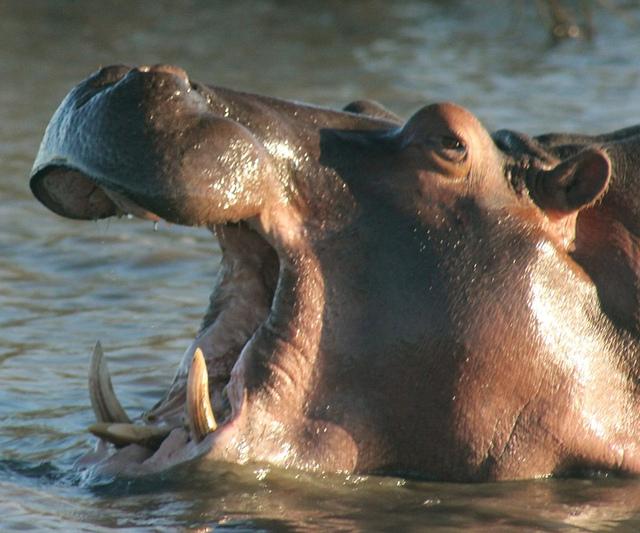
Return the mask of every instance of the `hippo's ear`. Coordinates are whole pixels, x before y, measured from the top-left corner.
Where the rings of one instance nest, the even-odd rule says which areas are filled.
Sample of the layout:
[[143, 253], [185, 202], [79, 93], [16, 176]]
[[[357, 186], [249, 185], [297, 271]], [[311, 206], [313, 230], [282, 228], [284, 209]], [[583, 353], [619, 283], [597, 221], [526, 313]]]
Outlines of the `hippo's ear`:
[[527, 184], [530, 193], [534, 201], [545, 211], [549, 214], [555, 213], [560, 216], [571, 213], [593, 204], [599, 199], [607, 188], [611, 172], [611, 164], [609, 158], [602, 150], [594, 148], [588, 148], [574, 156], [563, 161], [550, 170], [539, 171], [528, 177]]

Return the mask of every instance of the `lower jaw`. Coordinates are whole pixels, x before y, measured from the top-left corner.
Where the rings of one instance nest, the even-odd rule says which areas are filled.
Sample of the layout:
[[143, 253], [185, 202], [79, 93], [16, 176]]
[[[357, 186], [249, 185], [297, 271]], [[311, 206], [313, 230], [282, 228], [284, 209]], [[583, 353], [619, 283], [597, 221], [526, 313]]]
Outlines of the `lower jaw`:
[[104, 440], [99, 441], [94, 452], [88, 453], [76, 462], [75, 467], [93, 477], [116, 476], [122, 478], [133, 478], [166, 472], [179, 466], [181, 467], [206, 457], [211, 460], [232, 463], [245, 463], [235, 443], [236, 425], [235, 421], [229, 421], [199, 443], [192, 440], [188, 431], [182, 428], [172, 430], [156, 451], [137, 444], [131, 444], [115, 450]]
[[[139, 418], [137, 423], [133, 424], [116, 399], [100, 346], [96, 345], [90, 377], [90, 393], [97, 421], [90, 429], [101, 441], [98, 455], [93, 454], [82, 462], [86, 467], [93, 464], [101, 470], [120, 470], [125, 474], [170, 468], [174, 463], [187, 461], [211, 452], [214, 458], [244, 463], [248, 457], [248, 442], [237, 429], [246, 411], [246, 395], [243, 383], [244, 371], [243, 350], [251, 344], [251, 338], [268, 316], [275, 289], [278, 269], [276, 253], [254, 232], [244, 225], [215, 228], [224, 251], [222, 280], [214, 291], [211, 306], [216, 309], [220, 301], [232, 300], [213, 317], [205, 318], [206, 324], [186, 351], [171, 388], [162, 400]], [[262, 294], [261, 306], [252, 305], [257, 292]], [[264, 270], [271, 272], [265, 283]], [[243, 256], [247, 249], [251, 250], [248, 258]], [[109, 446], [108, 442], [116, 445], [115, 451]], [[122, 207], [132, 210], [125, 202]]]
[[196, 375], [192, 372], [202, 372], [193, 368], [203, 364], [201, 353], [197, 350], [187, 384], [186, 401], [182, 409], [185, 413], [181, 424], [175, 426], [135, 424], [123, 421], [99, 422], [89, 428], [100, 439], [95, 452], [86, 455], [77, 462], [76, 466], [97, 475], [117, 475], [121, 477], [137, 477], [166, 471], [176, 466], [207, 456], [214, 460], [229, 462], [246, 462], [249, 458], [247, 444], [240, 429], [246, 417], [246, 397], [235, 403], [229, 415], [219, 424], [202, 416], [199, 410], [203, 403], [208, 403], [206, 385], [207, 373]]

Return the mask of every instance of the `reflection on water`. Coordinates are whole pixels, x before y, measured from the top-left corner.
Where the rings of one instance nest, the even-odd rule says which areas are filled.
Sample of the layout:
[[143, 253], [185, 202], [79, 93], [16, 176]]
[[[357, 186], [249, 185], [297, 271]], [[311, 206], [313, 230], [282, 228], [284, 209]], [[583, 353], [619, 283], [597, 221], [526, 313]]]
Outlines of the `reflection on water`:
[[639, 527], [640, 483], [620, 480], [545, 480], [474, 485], [419, 482], [402, 479], [353, 476], [316, 475], [271, 470], [267, 467], [232, 467], [225, 465], [209, 465], [207, 470], [190, 469], [167, 477], [155, 477], [133, 482], [113, 481], [81, 488], [59, 474], [52, 474], [51, 467], [30, 468], [0, 463], [0, 473], [9, 475], [0, 484], [0, 494], [7, 495], [0, 504], [4, 527], [16, 529], [26, 524], [40, 528], [50, 528], [52, 521], [62, 521], [66, 530], [173, 528], [179, 527], [200, 528], [293, 531], [378, 531], [382, 530], [419, 531], [425, 528], [454, 531], [464, 529], [502, 531], [525, 530], [548, 531], [603, 531], [624, 525], [630, 532]]
[[427, 102], [450, 99], [471, 108], [490, 128], [507, 127], [532, 133], [555, 130], [605, 131], [640, 122], [640, 10], [633, 1], [608, 2], [615, 10], [594, 3], [593, 20], [597, 33], [593, 42], [569, 41], [553, 46], [530, 1], [423, 1], [279, 2], [275, 0], [223, 2], [96, 2], [0, 1], [0, 398], [0, 514], [3, 526], [91, 530], [116, 527], [139, 529], [215, 526], [220, 529], [417, 530], [426, 527], [455, 530], [466, 526], [481, 529], [600, 530], [622, 525], [630, 531], [639, 527], [640, 483], [634, 480], [597, 479], [470, 485], [433, 484], [397, 479], [322, 477], [252, 468], [219, 467], [134, 483], [86, 484], [75, 478], [71, 463], [92, 444], [84, 428], [93, 421], [86, 386], [89, 351], [97, 338], [103, 340], [120, 398], [131, 414], [148, 407], [164, 392], [180, 355], [198, 326], [216, 269], [217, 251], [207, 232], [161, 224], [157, 233], [151, 223], [120, 221], [78, 223], [53, 216], [31, 198], [26, 177], [47, 120], [66, 91], [102, 63], [179, 63], [197, 80], [337, 107], [361, 97], [377, 99], [404, 116]]

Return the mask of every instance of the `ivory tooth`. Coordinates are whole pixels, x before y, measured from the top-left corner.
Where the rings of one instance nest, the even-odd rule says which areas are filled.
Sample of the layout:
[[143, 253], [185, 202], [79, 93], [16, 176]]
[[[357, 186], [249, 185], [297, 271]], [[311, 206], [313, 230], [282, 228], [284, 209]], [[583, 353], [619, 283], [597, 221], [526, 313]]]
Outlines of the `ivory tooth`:
[[158, 446], [164, 440], [171, 430], [169, 427], [136, 425], [129, 423], [107, 423], [103, 422], [91, 425], [88, 429], [92, 434], [118, 446], [124, 446], [130, 444], [137, 444], [153, 448]]
[[197, 442], [201, 441], [204, 437], [215, 430], [217, 426], [210, 400], [208, 382], [208, 374], [206, 364], [202, 350], [199, 348], [195, 349], [188, 376], [187, 389], [187, 411], [188, 421], [194, 440]]
[[115, 395], [107, 365], [100, 342], [98, 341], [95, 345], [91, 361], [89, 375], [89, 390], [91, 403], [98, 423], [132, 423]]

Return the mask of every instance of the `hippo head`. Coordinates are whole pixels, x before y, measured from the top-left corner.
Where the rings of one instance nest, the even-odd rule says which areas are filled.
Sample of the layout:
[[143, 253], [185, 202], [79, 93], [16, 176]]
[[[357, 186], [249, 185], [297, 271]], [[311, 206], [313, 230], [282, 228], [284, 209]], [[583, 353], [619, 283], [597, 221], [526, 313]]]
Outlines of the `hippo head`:
[[[603, 436], [614, 423], [590, 396], [594, 384], [584, 384], [588, 408], [578, 410], [572, 388], [580, 381], [572, 351], [579, 344], [581, 357], [609, 373], [613, 342], [603, 321], [592, 284], [569, 254], [574, 238], [576, 213], [598, 200], [609, 184], [609, 160], [601, 150], [591, 148], [534, 172], [499, 149], [479, 121], [465, 109], [449, 103], [426, 106], [400, 126], [390, 113], [340, 112], [192, 83], [180, 68], [156, 67], [107, 67], [72, 89], [49, 124], [33, 169], [31, 188], [38, 199], [56, 213], [76, 219], [95, 219], [125, 214], [211, 228], [222, 250], [222, 264], [199, 333], [186, 352], [170, 391], [152, 408], [132, 424], [114, 396], [99, 345], [94, 354], [90, 379], [91, 397], [98, 421], [90, 430], [117, 447], [93, 458], [102, 470], [132, 475], [158, 471], [200, 457], [232, 462], [265, 461], [285, 467], [350, 472], [413, 473], [438, 479], [488, 479], [545, 475], [577, 465], [601, 464], [597, 437], [583, 428], [597, 418]], [[623, 404], [626, 399], [613, 385], [607, 401]]]

